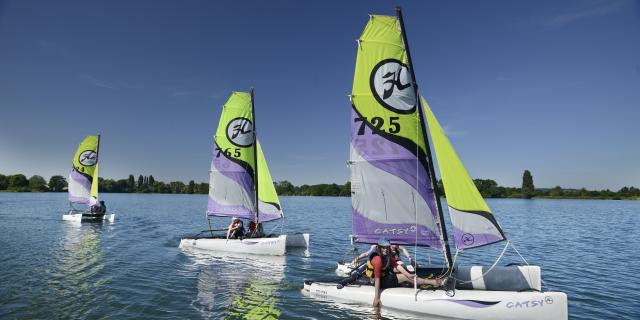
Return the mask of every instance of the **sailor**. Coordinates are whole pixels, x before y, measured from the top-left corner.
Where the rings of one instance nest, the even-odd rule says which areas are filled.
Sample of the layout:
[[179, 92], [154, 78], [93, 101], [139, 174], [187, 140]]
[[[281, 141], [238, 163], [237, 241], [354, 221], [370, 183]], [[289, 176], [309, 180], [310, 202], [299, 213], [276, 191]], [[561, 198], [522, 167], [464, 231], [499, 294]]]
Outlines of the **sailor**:
[[373, 302], [373, 306], [376, 307], [380, 306], [380, 297], [382, 289], [386, 288], [395, 287], [398, 285], [398, 279], [392, 270], [390, 248], [391, 244], [383, 238], [378, 241], [376, 245], [376, 250], [370, 254], [366, 264], [365, 275], [370, 278], [375, 288], [375, 293]]
[[96, 214], [105, 214], [106, 212], [106, 206], [104, 201], [99, 201], [100, 205], [98, 206], [97, 207], [95, 211]]
[[241, 239], [244, 235], [244, 231], [243, 223], [239, 218], [235, 217], [233, 217], [230, 226], [229, 224], [227, 235], [227, 239], [236, 239], [240, 238]]
[[[390, 249], [392, 253], [400, 252], [406, 257], [409, 259], [409, 264], [416, 268], [415, 262], [409, 252], [404, 246], [395, 244], [391, 244]], [[364, 252], [358, 256], [351, 262], [352, 266], [357, 267], [360, 260], [371, 255], [373, 252], [377, 250], [377, 245], [375, 244], [370, 247], [368, 251]], [[399, 255], [397, 259], [400, 259]]]
[[249, 238], [257, 238], [265, 236], [263, 235], [262, 224], [260, 223], [256, 223], [255, 221], [251, 221], [249, 224], [248, 229], [246, 236]]
[[[383, 289], [388, 288], [397, 287], [400, 283], [416, 281], [418, 285], [431, 285], [435, 287], [443, 286], [443, 279], [428, 279], [420, 278], [415, 275], [409, 273], [398, 265], [390, 249], [391, 245], [388, 240], [382, 239], [376, 243], [376, 250], [370, 254], [366, 264], [365, 275], [370, 278], [375, 288], [373, 304], [374, 308], [380, 306], [380, 297]], [[399, 254], [396, 253], [396, 257], [399, 258]]]

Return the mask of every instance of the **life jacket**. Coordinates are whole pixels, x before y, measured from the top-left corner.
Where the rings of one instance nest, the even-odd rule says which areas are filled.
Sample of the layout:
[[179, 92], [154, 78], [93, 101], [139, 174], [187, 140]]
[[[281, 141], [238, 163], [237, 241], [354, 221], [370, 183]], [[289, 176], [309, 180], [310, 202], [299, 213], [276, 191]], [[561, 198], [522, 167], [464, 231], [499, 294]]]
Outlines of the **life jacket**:
[[[372, 263], [372, 259], [376, 256], [379, 256], [378, 252], [374, 250], [369, 256], [366, 264], [365, 271], [365, 275], [368, 277], [372, 279], [374, 278], [374, 267]], [[383, 265], [381, 272], [381, 278], [386, 276], [390, 271], [390, 265], [386, 267], [384, 266]], [[381, 256], [382, 263], [384, 263], [384, 258], [383, 260]]]

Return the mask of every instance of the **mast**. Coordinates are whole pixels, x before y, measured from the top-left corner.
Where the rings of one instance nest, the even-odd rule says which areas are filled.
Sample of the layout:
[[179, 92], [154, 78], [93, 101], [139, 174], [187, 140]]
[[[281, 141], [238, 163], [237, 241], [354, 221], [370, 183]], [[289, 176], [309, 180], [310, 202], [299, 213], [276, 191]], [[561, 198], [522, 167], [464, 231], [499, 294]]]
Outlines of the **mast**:
[[444, 221], [444, 217], [440, 200], [440, 197], [438, 193], [437, 182], [435, 178], [435, 174], [429, 141], [426, 130], [422, 107], [418, 90], [418, 86], [413, 66], [409, 48], [409, 45], [405, 31], [401, 6], [396, 6], [396, 13], [399, 20], [402, 36], [407, 56], [407, 60], [416, 94], [416, 101], [421, 125], [421, 129], [426, 148], [426, 152], [428, 160], [428, 164], [431, 181], [435, 196], [439, 215], [441, 229], [447, 262], [449, 269], [453, 268], [452, 264], [451, 250], [448, 242], [448, 238]]
[[[97, 136], [98, 138], [96, 150], [96, 158], [97, 156], [96, 162], [96, 166], [98, 166], [99, 162], [99, 157], [100, 139], [101, 135], [99, 133]], [[99, 173], [100, 172], [96, 172], [96, 178], [95, 176], [96, 182], [97, 184], [99, 180], [99, 177], [97, 176]], [[99, 189], [100, 188], [96, 187], [96, 196], [100, 195], [99, 194]], [[96, 202], [98, 202], [98, 197], [96, 197]], [[93, 180], [92, 183], [93, 185]]]
[[260, 223], [259, 222], [259, 191], [258, 184], [258, 153], [257, 144], [256, 123], [254, 103], [254, 88], [252, 87], [250, 88], [251, 104], [253, 124], [253, 131], [254, 139], [253, 143], [254, 149], [254, 180], [255, 194], [256, 224]]

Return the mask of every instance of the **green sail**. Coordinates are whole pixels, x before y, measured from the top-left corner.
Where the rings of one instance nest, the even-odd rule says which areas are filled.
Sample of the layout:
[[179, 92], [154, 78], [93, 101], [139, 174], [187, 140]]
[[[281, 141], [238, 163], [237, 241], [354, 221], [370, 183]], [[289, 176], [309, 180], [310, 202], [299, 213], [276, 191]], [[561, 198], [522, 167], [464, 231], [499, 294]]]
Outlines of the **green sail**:
[[[211, 166], [210, 189], [208, 207], [208, 213], [217, 216], [233, 216], [255, 220], [266, 221], [282, 218], [282, 212], [276, 191], [263, 153], [259, 143], [254, 146], [255, 137], [251, 93], [234, 92], [224, 106], [215, 137], [215, 144]], [[257, 162], [257, 191], [255, 185], [256, 177], [256, 160]], [[256, 190], [258, 194], [258, 205], [255, 204]]]
[[221, 152], [226, 154], [228, 158], [234, 159], [246, 163], [252, 175], [255, 167], [254, 160], [254, 152], [253, 141], [254, 137], [251, 95], [245, 92], [233, 92], [231, 96], [223, 107], [223, 110], [215, 136], [215, 141]]
[[233, 92], [224, 106], [215, 136], [210, 175], [210, 189], [208, 203], [208, 214], [218, 216], [233, 216], [251, 219], [255, 219], [256, 212], [254, 178], [255, 170], [254, 141], [255, 137], [253, 122], [251, 94], [242, 92]]
[[383, 237], [394, 243], [424, 245], [439, 249], [444, 249], [435, 195], [429, 174], [425, 140], [422, 131], [423, 123], [419, 116], [417, 95], [403, 40], [401, 27], [397, 17], [372, 15], [359, 39], [351, 99], [351, 131], [350, 158], [352, 202], [352, 233], [359, 242], [374, 243]]
[[79, 145], [72, 161], [72, 169], [69, 175], [68, 182], [68, 187], [69, 201], [73, 203], [80, 203], [93, 205], [97, 203], [98, 191], [97, 187], [98, 177], [98, 159], [99, 135], [89, 135]]
[[424, 98], [422, 98], [422, 104], [424, 108], [440, 172], [444, 187], [454, 232], [456, 246], [460, 249], [472, 248], [505, 240], [505, 236], [490, 210], [443, 131]]
[[259, 212], [259, 221], [268, 221], [281, 218], [283, 214], [277, 194], [262, 150], [259, 140], [257, 145], [258, 153], [257, 159], [258, 163], [258, 178]]
[[98, 193], [99, 169], [99, 163], [96, 163], [95, 168], [95, 170], [93, 176], [91, 190], [90, 194], [93, 199], [95, 199], [96, 203], [98, 200]]

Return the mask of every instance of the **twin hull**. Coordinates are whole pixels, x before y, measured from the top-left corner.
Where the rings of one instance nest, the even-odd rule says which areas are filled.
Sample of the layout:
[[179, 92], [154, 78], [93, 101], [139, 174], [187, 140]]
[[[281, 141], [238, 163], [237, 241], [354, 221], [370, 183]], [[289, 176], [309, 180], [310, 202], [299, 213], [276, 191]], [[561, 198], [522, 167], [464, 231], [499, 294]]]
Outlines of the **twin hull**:
[[[485, 319], [489, 320], [508, 319], [568, 319], [567, 296], [561, 292], [520, 292], [504, 291], [460, 290], [451, 291], [439, 290], [420, 290], [416, 292], [413, 288], [398, 287], [386, 289], [381, 292], [381, 303], [383, 307], [419, 314], [445, 318], [464, 319]], [[371, 305], [373, 301], [375, 290], [372, 285], [348, 285], [338, 289], [337, 283], [327, 283], [306, 281], [302, 293], [308, 296], [330, 300], [362, 303]]]
[[[240, 239], [204, 238], [182, 238], [179, 247], [185, 249], [192, 248], [204, 250], [219, 251], [241, 253], [269, 255], [284, 255], [286, 252], [286, 247], [297, 246], [304, 247], [308, 246], [309, 234], [281, 235], [277, 237]], [[288, 237], [292, 237], [291, 241]]]
[[76, 222], [80, 222], [105, 221], [114, 222], [115, 218], [115, 213], [110, 214], [106, 214], [102, 216], [93, 216], [89, 214], [77, 213], [68, 213], [63, 215], [62, 220], [65, 221]]

